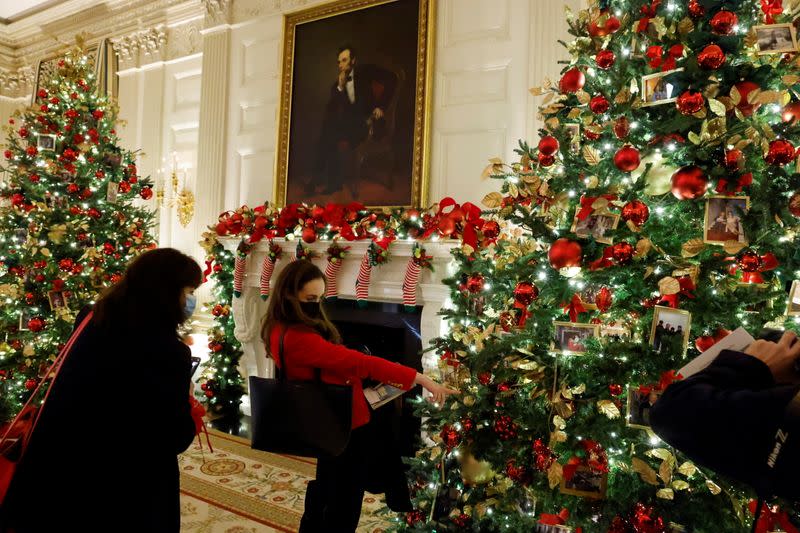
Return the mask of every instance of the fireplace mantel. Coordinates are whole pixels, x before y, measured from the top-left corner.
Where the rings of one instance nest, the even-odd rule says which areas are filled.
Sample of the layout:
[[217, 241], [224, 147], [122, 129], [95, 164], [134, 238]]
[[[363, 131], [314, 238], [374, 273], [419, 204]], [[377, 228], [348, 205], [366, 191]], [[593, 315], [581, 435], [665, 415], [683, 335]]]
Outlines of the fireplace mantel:
[[[262, 241], [255, 245], [248, 256], [242, 296], [234, 299], [231, 307], [235, 324], [234, 336], [241, 342], [244, 353], [240, 367], [246, 377], [250, 375], [269, 377], [273, 375], [272, 363], [266, 356], [264, 347], [259, 335], [261, 320], [266, 310], [266, 302], [261, 299], [259, 290], [262, 264], [268, 252], [268, 242]], [[449, 304], [450, 289], [441, 282], [455, 273], [456, 265], [450, 252], [461, 244], [455, 240], [427, 241], [424, 246], [427, 255], [432, 256], [433, 271], [423, 270], [420, 277], [416, 304], [422, 306], [420, 330], [423, 349], [428, 348], [430, 341], [444, 333], [444, 322], [438, 314], [441, 309]], [[414, 241], [395, 241], [389, 246], [389, 262], [372, 269], [369, 297], [369, 301], [396, 303], [402, 303], [402, 285], [407, 265], [413, 251]], [[337, 279], [340, 299], [355, 300], [356, 279], [361, 261], [369, 246], [370, 240], [351, 242], [338, 241], [341, 246], [350, 246]], [[273, 284], [281, 270], [290, 260], [296, 249], [297, 240], [281, 239], [272, 241], [281, 246], [284, 254], [276, 264], [272, 279]], [[333, 241], [317, 241], [307, 246], [318, 256], [311, 260], [324, 271], [327, 260], [326, 251]], [[221, 237], [220, 241], [228, 251], [235, 252], [241, 239]], [[423, 360], [423, 367], [427, 370], [436, 367], [435, 355], [430, 353]], [[245, 402], [243, 409], [248, 413], [249, 405]]]

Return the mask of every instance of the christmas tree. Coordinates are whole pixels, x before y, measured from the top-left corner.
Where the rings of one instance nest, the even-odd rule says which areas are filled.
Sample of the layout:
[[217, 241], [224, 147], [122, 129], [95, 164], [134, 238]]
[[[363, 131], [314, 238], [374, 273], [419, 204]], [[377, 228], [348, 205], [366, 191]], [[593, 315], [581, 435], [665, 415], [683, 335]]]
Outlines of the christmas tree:
[[740, 325], [756, 335], [765, 324], [796, 329], [797, 304], [787, 297], [798, 277], [797, 231], [800, 209], [800, 176], [795, 167], [800, 103], [800, 74], [790, 7], [777, 0], [606, 0], [566, 17], [575, 39], [566, 45], [572, 57], [557, 84], [547, 83], [533, 92], [544, 96], [540, 110], [544, 125], [537, 146], [520, 143], [519, 161], [507, 165], [495, 160], [487, 171], [502, 182], [501, 191], [485, 197], [490, 219], [483, 226], [483, 247], [456, 253], [460, 273], [451, 281], [453, 307], [444, 313], [451, 328], [435, 342], [444, 377], [464, 393], [440, 409], [423, 407], [432, 444], [412, 461], [415, 510], [398, 520], [397, 529], [419, 531], [566, 531], [556, 525], [593, 533], [691, 531], [709, 533], [747, 531], [753, 516], [747, 506], [754, 493], [697, 466], [663, 442], [649, 429], [649, 408], [687, 362]]
[[9, 120], [3, 170], [7, 175], [0, 191], [0, 317], [0, 392], [3, 420], [17, 412], [70, 335], [77, 312], [85, 305], [93, 302], [100, 290], [118, 280], [131, 259], [140, 252], [155, 246], [150, 232], [152, 212], [143, 206], [134, 204], [137, 197], [148, 201], [153, 195], [150, 180], [138, 176], [133, 153], [120, 148], [115, 128], [116, 107], [107, 97], [96, 93], [95, 79], [89, 59], [81, 49], [76, 48], [59, 61], [57, 70], [46, 84], [38, 89], [33, 106]]

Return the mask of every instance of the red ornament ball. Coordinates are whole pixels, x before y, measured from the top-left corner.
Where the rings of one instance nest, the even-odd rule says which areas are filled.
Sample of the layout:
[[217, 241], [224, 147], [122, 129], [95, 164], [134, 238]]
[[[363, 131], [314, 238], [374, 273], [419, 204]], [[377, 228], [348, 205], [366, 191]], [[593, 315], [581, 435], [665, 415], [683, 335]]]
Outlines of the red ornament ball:
[[302, 240], [307, 243], [311, 243], [315, 242], [317, 237], [315, 229], [312, 227], [304, 227], [302, 231]]
[[518, 426], [513, 421], [511, 417], [507, 415], [502, 415], [495, 421], [493, 429], [501, 440], [509, 440], [516, 437], [518, 433]]
[[613, 33], [619, 30], [621, 24], [618, 18], [612, 16], [608, 16], [603, 25], [598, 24], [598, 20], [595, 20], [589, 23], [588, 28], [588, 33], [594, 37], [603, 37]]
[[706, 12], [704, 7], [699, 4], [698, 0], [689, 0], [688, 6], [688, 10], [689, 14], [692, 18], [700, 18], [704, 16]]
[[505, 311], [499, 314], [499, 321], [501, 328], [504, 332], [509, 332], [513, 329], [516, 324], [515, 323], [514, 315], [507, 311]]
[[575, 67], [565, 72], [559, 83], [559, 88], [562, 93], [574, 93], [582, 89], [585, 83], [585, 76], [583, 72]]
[[739, 171], [743, 168], [744, 160], [744, 155], [742, 151], [737, 149], [733, 149], [729, 150], [726, 150], [724, 156], [724, 165], [726, 169], [731, 172]]
[[684, 115], [692, 115], [703, 109], [705, 100], [701, 92], [693, 92], [688, 90], [679, 95], [676, 101], [676, 106], [679, 112]]
[[623, 220], [631, 222], [638, 227], [640, 227], [649, 219], [649, 207], [643, 202], [639, 200], [632, 200], [625, 204], [622, 209], [621, 214]]
[[725, 63], [726, 57], [721, 47], [715, 44], [710, 44], [698, 53], [697, 57], [698, 65], [702, 68], [708, 70], [715, 70], [721, 67]]
[[25, 381], [24, 386], [26, 390], [30, 391], [34, 389], [37, 385], [37, 381], [31, 378], [30, 378]]
[[620, 264], [625, 264], [629, 262], [633, 257], [634, 253], [634, 247], [630, 243], [622, 241], [624, 242], [615, 243], [612, 247], [612, 255], [615, 260]]
[[39, 332], [43, 330], [45, 325], [44, 320], [39, 317], [33, 317], [28, 321], [27, 326], [30, 331], [35, 332]]
[[717, 342], [712, 336], [701, 336], [695, 339], [695, 346], [699, 352], [704, 352], [712, 346]]
[[792, 162], [796, 156], [796, 151], [794, 146], [788, 141], [784, 139], [777, 139], [770, 142], [768, 152], [764, 160], [769, 164], [782, 166]]
[[119, 184], [119, 192], [123, 194], [130, 192], [131, 188], [131, 184], [127, 181], [121, 181]]
[[626, 145], [617, 152], [614, 157], [614, 163], [619, 169], [625, 172], [631, 172], [639, 167], [640, 163], [640, 158], [639, 151], [635, 148], [629, 145]]
[[539, 153], [538, 158], [539, 164], [544, 167], [552, 166], [555, 162], [555, 156]]
[[610, 309], [613, 302], [613, 295], [610, 289], [603, 287], [598, 293], [595, 297], [594, 303], [597, 307], [599, 311], [605, 313]]
[[728, 35], [732, 33], [734, 28], [738, 22], [738, 18], [736, 14], [730, 11], [722, 10], [718, 12], [711, 18], [710, 23], [713, 33], [720, 35]]
[[518, 283], [514, 290], [514, 297], [516, 302], [526, 307], [538, 298], [539, 294], [538, 288], [531, 282], [524, 281]]
[[538, 149], [540, 154], [548, 155], [552, 155], [556, 153], [559, 149], [559, 141], [555, 137], [551, 136], [546, 136], [541, 138], [538, 145]]
[[59, 268], [64, 271], [69, 271], [73, 268], [74, 264], [72, 259], [70, 258], [65, 258], [59, 261]]
[[621, 140], [627, 137], [629, 133], [630, 129], [630, 123], [628, 119], [625, 115], [621, 115], [623, 116], [618, 117], [614, 124], [613, 129], [614, 133], [617, 138]]
[[448, 449], [451, 450], [459, 445], [461, 440], [461, 436], [459, 432], [454, 428], [448, 424], [445, 424], [440, 432], [440, 436]]
[[140, 192], [141, 199], [148, 200], [153, 196], [152, 188], [148, 187], [143, 187]]
[[672, 192], [675, 197], [680, 200], [696, 199], [705, 193], [707, 185], [707, 179], [703, 171], [699, 166], [691, 165], [682, 168], [675, 172], [672, 177]]
[[591, 99], [589, 103], [589, 107], [592, 112], [596, 114], [601, 114], [605, 113], [609, 110], [610, 106], [609, 102], [604, 95], [596, 95]]
[[205, 389], [204, 394], [207, 398], [211, 398], [215, 395], [213, 391], [211, 390], [206, 390]]
[[617, 396], [621, 395], [623, 391], [623, 387], [619, 384], [609, 384], [609, 391], [612, 396]]
[[491, 239], [495, 239], [499, 237], [500, 231], [500, 227], [498, 221], [491, 220], [484, 223], [481, 230], [485, 238]]
[[748, 101], [748, 97], [751, 92], [760, 88], [759, 84], [749, 81], [742, 81], [735, 84], [735, 86], [740, 96], [740, 100], [737, 107], [744, 116], [751, 116], [756, 111], [757, 111], [761, 104], [757, 102], [751, 104]]
[[415, 510], [410, 512], [406, 513], [405, 522], [410, 527], [415, 527], [418, 523], [422, 523], [425, 519], [424, 513], [420, 510]]
[[466, 284], [466, 287], [469, 293], [476, 294], [480, 292], [484, 289], [485, 280], [484, 276], [479, 273], [475, 273], [468, 277]]
[[782, 114], [782, 118], [784, 122], [794, 125], [800, 120], [800, 101], [794, 101], [796, 102], [791, 102], [784, 107]]
[[595, 61], [597, 65], [600, 69], [606, 70], [610, 68], [614, 65], [616, 57], [614, 53], [610, 50], [605, 49], [598, 52], [595, 57]]
[[789, 204], [788, 208], [792, 215], [800, 218], [800, 191], [793, 193], [789, 200]]
[[552, 267], [558, 269], [569, 267], [577, 267], [581, 266], [582, 252], [582, 246], [576, 241], [565, 238], [559, 238], [552, 244], [548, 254], [548, 258]]
[[741, 252], [740, 252], [736, 259], [737, 264], [742, 271], [747, 272], [756, 272], [760, 270], [763, 264], [763, 260], [762, 257], [752, 250], [747, 249]]

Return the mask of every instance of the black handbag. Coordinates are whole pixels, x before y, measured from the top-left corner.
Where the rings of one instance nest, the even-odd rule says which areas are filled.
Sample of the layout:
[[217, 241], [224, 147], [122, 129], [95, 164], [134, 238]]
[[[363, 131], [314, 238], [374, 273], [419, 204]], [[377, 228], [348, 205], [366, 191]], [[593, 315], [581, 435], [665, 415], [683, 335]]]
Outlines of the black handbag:
[[252, 422], [252, 448], [268, 452], [308, 457], [336, 457], [345, 450], [350, 438], [352, 418], [352, 387], [348, 385], [334, 385], [321, 382], [321, 369], [315, 369], [315, 381], [289, 381], [286, 377], [284, 355], [284, 338], [287, 332], [285, 327], [280, 335], [279, 350], [280, 369], [276, 368], [278, 379], [249, 376]]

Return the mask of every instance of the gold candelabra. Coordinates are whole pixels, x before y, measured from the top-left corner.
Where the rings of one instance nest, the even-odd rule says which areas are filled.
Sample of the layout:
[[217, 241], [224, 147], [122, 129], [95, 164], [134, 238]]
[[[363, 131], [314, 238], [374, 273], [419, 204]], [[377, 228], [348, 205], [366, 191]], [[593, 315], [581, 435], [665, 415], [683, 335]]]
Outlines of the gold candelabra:
[[169, 198], [166, 197], [166, 189], [164, 181], [159, 180], [159, 185], [156, 190], [156, 200], [158, 208], [176, 208], [179, 223], [186, 228], [193, 218], [195, 206], [195, 199], [194, 195], [186, 186], [186, 174], [184, 170], [181, 181], [178, 175], [178, 169], [175, 156], [173, 153], [173, 165], [171, 173], [171, 194]]

